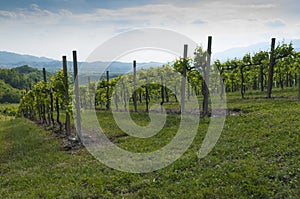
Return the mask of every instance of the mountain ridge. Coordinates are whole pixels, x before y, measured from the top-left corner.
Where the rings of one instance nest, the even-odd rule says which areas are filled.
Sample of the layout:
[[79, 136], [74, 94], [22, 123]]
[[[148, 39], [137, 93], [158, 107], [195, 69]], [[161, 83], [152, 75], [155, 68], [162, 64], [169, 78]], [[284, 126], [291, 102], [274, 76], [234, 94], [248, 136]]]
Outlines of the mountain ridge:
[[[24, 65], [28, 65], [34, 68], [40, 69], [44, 68], [50, 72], [54, 72], [62, 68], [62, 64], [61, 61], [45, 57], [41, 57], [30, 55], [14, 53], [15, 52], [0, 51], [0, 68], [13, 68]], [[223, 62], [229, 59], [242, 58], [244, 54], [258, 52], [261, 50], [265, 51], [270, 49], [270, 43], [266, 42], [261, 42], [252, 45], [232, 48], [219, 52], [212, 54], [213, 61], [218, 59]], [[112, 71], [112, 72], [121, 74], [122, 73], [126, 73], [132, 69], [132, 63], [126, 62], [104, 62], [99, 61], [90, 63], [84, 62], [78, 62], [79, 68], [85, 66], [87, 70], [90, 70], [91, 68], [101, 70], [105, 70], [107, 65], [113, 66], [117, 71]], [[146, 62], [144, 63], [137, 63], [137, 68], [145, 68], [161, 66], [166, 63], [152, 62]], [[292, 42], [296, 51], [300, 52], [300, 39], [296, 39], [292, 40], [285, 40], [285, 43], [289, 43]], [[72, 71], [72, 62], [68, 60], [68, 66]]]
[[[232, 48], [213, 54], [213, 59], [216, 60], [218, 59], [223, 62], [229, 59], [240, 58], [244, 57], [242, 56], [248, 53], [252, 54], [258, 52], [262, 50], [265, 51], [269, 51], [270, 49], [270, 45], [272, 45], [268, 42], [261, 42], [259, 43], [258, 43], [247, 46], [236, 47]], [[295, 50], [295, 51], [300, 52], [300, 39], [296, 39], [292, 40], [290, 39], [288, 40], [284, 40], [284, 42], [288, 44], [289, 44], [291, 41]], [[278, 40], [281, 42], [283, 41]]]
[[21, 62], [49, 62], [56, 61], [56, 60], [49, 58], [45, 57], [41, 57], [25, 54], [20, 54], [12, 52], [4, 51], [0, 51], [0, 64], [11, 64]]

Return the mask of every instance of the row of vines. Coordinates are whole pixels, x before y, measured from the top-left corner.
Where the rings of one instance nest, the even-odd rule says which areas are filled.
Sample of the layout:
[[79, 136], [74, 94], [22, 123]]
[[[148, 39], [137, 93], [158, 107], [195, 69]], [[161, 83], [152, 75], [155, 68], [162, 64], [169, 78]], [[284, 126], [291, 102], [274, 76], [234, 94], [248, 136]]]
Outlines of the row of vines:
[[[110, 110], [123, 111], [143, 111], [148, 112], [152, 102], [173, 110], [178, 109], [179, 113], [183, 111], [184, 102], [189, 101], [192, 96], [197, 98], [201, 104], [203, 116], [209, 116], [208, 109], [209, 100], [208, 96], [213, 94], [219, 96], [222, 100], [225, 92], [233, 92], [240, 91], [244, 99], [248, 90], [259, 90], [270, 94], [272, 87], [294, 87], [298, 85], [300, 94], [300, 53], [295, 51], [292, 44], [279, 43], [274, 48], [274, 40], [272, 40], [271, 52], [267, 51], [261, 51], [254, 54], [247, 54], [241, 59], [228, 60], [224, 62], [217, 60], [210, 66], [211, 46], [211, 37], [209, 37], [209, 44], [206, 50], [199, 46], [194, 52], [194, 57], [187, 58], [186, 55], [176, 60], [171, 64], [167, 64], [162, 67], [136, 70], [136, 62], [133, 63], [133, 72], [118, 77], [110, 78], [108, 70], [98, 82], [93, 82], [88, 79], [88, 84], [76, 85], [77, 81], [70, 81], [71, 74], [67, 75], [66, 58], [63, 59], [63, 63], [64, 69], [58, 71], [48, 81], [44, 77], [44, 81], [36, 82], [32, 89], [27, 91], [21, 100], [19, 108], [19, 114], [33, 120], [38, 120], [45, 124], [59, 127], [61, 129], [66, 129], [67, 135], [70, 131], [70, 118], [72, 118], [72, 101], [76, 103], [77, 117], [77, 126], [80, 121], [80, 110], [85, 109]], [[76, 56], [73, 59], [75, 73], [71, 76], [77, 77], [77, 61]], [[75, 83], [75, 89], [73, 92], [73, 86], [71, 82]], [[69, 95], [73, 97], [69, 101]], [[62, 119], [61, 115], [67, 116]]]
[[27, 89], [20, 101], [18, 112], [18, 116], [23, 116], [32, 120], [41, 122], [43, 124], [52, 126], [54, 130], [57, 126], [60, 132], [66, 130], [67, 134], [70, 135], [70, 117], [72, 114], [72, 106], [67, 97], [73, 92], [69, 88], [70, 82], [70, 74], [67, 73], [66, 68], [66, 60], [64, 56], [64, 69], [56, 72], [56, 74], [51, 76], [47, 82], [46, 76], [46, 72], [43, 68], [44, 80], [42, 81], [36, 81], [36, 82], [31, 89]]

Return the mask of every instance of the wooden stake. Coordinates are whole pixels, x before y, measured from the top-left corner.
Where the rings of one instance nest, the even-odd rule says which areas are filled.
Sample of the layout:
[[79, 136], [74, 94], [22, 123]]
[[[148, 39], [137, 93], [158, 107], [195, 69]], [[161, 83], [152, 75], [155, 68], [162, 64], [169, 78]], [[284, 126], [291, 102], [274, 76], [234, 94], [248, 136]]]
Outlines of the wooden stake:
[[133, 99], [134, 107], [134, 111], [137, 112], [137, 101], [136, 86], [136, 60], [134, 60], [133, 62], [133, 66], [134, 78], [133, 76], [134, 80], [134, 86]]
[[268, 81], [267, 94], [267, 98], [271, 98], [272, 88], [273, 82], [273, 78], [275, 62], [275, 56], [274, 52], [276, 40], [276, 38], [272, 38], [271, 47], [270, 65], [269, 70]]
[[209, 95], [209, 90], [210, 72], [211, 58], [212, 50], [211, 52], [212, 42], [212, 36], [209, 36], [208, 39], [207, 56], [206, 64], [204, 68], [204, 81], [202, 85], [203, 100], [203, 115], [204, 117], [208, 115], [208, 111]]
[[161, 80], [161, 103], [160, 104], [161, 108], [161, 112], [163, 112], [163, 105], [165, 101], [164, 100], [165, 97], [164, 96], [165, 92], [164, 89], [163, 76], [162, 75], [160, 76]]
[[[47, 124], [46, 115], [46, 104], [42, 104], [42, 113], [43, 123]], [[47, 80], [46, 79], [46, 72], [44, 67], [43, 69], [43, 73], [44, 85], [45, 85]], [[45, 87], [43, 91], [44, 93], [46, 96], [46, 91]]]
[[70, 116], [68, 111], [69, 101], [69, 92], [68, 94], [69, 86], [68, 81], [67, 64], [67, 60], [66, 56], [61, 57], [63, 58], [63, 72], [64, 76], [65, 92], [65, 100], [66, 116], [66, 121], [65, 125], [66, 135], [70, 135]]
[[110, 103], [109, 88], [109, 71], [106, 71], [106, 80], [107, 84], [106, 97], [106, 101], [107, 99], [106, 104], [106, 110], [109, 110], [110, 108]]
[[74, 86], [75, 86], [74, 90], [75, 98], [76, 116], [76, 120], [77, 136], [79, 142], [81, 142], [81, 136], [82, 138], [81, 129], [81, 115], [80, 108], [81, 110], [80, 104], [79, 87], [78, 80], [79, 82], [78, 75], [77, 57], [77, 52], [75, 51], [73, 51], [73, 61], [74, 79]]
[[88, 78], [88, 87], [89, 101], [89, 109], [92, 109], [92, 104], [91, 91], [92, 93], [91, 85], [91, 81], [89, 75]]
[[149, 110], [149, 90], [148, 79], [146, 76], [146, 86], [145, 84], [146, 96], [145, 100], [146, 102], [146, 111], [148, 114]]
[[186, 64], [187, 58], [188, 45], [186, 43], [184, 46], [184, 54], [183, 58], [184, 60], [183, 71], [182, 75], [181, 90], [181, 113], [184, 113], [185, 107], [185, 97], [186, 81], [186, 66], [187, 68]]

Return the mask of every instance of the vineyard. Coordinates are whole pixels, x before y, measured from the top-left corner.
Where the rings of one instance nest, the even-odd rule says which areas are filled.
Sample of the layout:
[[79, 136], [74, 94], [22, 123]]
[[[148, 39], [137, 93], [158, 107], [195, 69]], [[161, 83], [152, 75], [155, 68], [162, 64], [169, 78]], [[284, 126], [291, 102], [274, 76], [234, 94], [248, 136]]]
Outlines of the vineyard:
[[2, 0], [0, 8], [0, 199], [300, 199], [300, 10], [300, 0], [252, 0], [248, 1], [228, 0], [130, 0]]
[[[188, 46], [185, 46], [183, 58], [179, 58], [171, 64], [166, 64], [161, 67], [136, 70], [137, 62], [133, 61], [133, 71], [118, 77], [110, 78], [108, 69], [105, 74], [99, 75], [99, 82], [92, 82], [89, 77], [87, 84], [78, 84], [76, 78], [78, 74], [76, 50], [73, 54], [73, 74], [68, 73], [66, 56], [63, 57], [63, 69], [59, 71], [47, 81], [44, 68], [44, 81], [36, 82], [32, 89], [28, 89], [21, 100], [18, 113], [20, 115], [53, 127], [59, 127], [60, 131], [65, 130], [66, 135], [70, 135], [71, 118], [76, 118], [76, 125], [80, 125], [80, 111], [92, 109], [121, 111], [148, 112], [155, 103], [160, 105], [160, 111], [164, 110], [168, 113], [175, 113], [190, 112], [195, 109], [201, 109], [201, 117], [211, 117], [210, 105], [212, 97], [224, 100], [225, 93], [240, 91], [242, 100], [251, 97], [250, 93], [258, 91], [265, 94], [266, 98], [271, 98], [273, 87], [284, 89], [298, 86], [298, 97], [300, 97], [300, 53], [294, 51], [293, 45], [282, 42], [275, 46], [275, 39], [272, 38], [271, 51], [262, 51], [251, 54], [247, 54], [241, 59], [228, 60], [222, 63], [218, 59], [211, 65], [211, 55], [212, 37], [209, 37], [207, 51], [201, 47], [195, 48], [194, 57], [186, 57]], [[198, 101], [199, 107], [185, 107], [185, 103], [193, 99]], [[72, 111], [72, 104], [74, 104], [76, 115]]]
[[[132, 70], [121, 76], [111, 77], [109, 68], [99, 75], [99, 81], [93, 81], [88, 77], [83, 81], [76, 81], [83, 76], [77, 65], [77, 52], [73, 51], [73, 69], [67, 66], [67, 56], [62, 56], [62, 69], [51, 75], [44, 69], [41, 78], [36, 78], [34, 84], [28, 83], [22, 93], [22, 97], [19, 104], [0, 104], [0, 195], [4, 198], [223, 198], [295, 198], [299, 196], [299, 171], [300, 87], [300, 53], [295, 51], [292, 44], [279, 43], [275, 47], [275, 39], [272, 39], [270, 51], [263, 51], [244, 55], [242, 59], [237, 58], [223, 62], [218, 60], [211, 62], [212, 38], [209, 36], [207, 50], [199, 46], [194, 52], [194, 57], [187, 57], [188, 46], [184, 46], [183, 57], [160, 67], [145, 69], [141, 69], [135, 60], [132, 64]], [[94, 157], [87, 148], [83, 147], [82, 130], [93, 130], [94, 122], [84, 117], [94, 112], [106, 136], [112, 143], [125, 150], [135, 153], [150, 153], [158, 150], [169, 144], [177, 135], [183, 115], [200, 118], [195, 137], [188, 149], [173, 163], [161, 169], [146, 173], [137, 173], [123, 172], [107, 166]], [[151, 113], [159, 120], [163, 114], [168, 115], [163, 128], [155, 135], [146, 139], [126, 134], [117, 124], [115, 114], [123, 114], [128, 111], [133, 122], [143, 127], [152, 123]], [[220, 119], [216, 112], [226, 109], [226, 120], [219, 138], [213, 149], [206, 157], [199, 159], [198, 153], [211, 123], [214, 118]], [[226, 107], [220, 105], [226, 102]], [[22, 67], [23, 71], [29, 67]]]

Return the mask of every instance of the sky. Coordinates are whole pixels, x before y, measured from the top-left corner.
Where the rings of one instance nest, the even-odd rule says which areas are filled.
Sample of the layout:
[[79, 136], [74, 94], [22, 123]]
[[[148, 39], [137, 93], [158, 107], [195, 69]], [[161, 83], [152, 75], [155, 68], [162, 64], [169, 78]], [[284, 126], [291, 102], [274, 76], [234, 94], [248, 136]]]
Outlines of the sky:
[[[188, 37], [205, 48], [208, 36], [213, 36], [213, 53], [236, 47], [240, 47], [268, 41], [275, 36], [278, 40], [287, 39], [300, 39], [300, 2], [296, 0], [229, 0], [225, 1], [217, 0], [132, 0], [128, 1], [116, 0], [108, 1], [94, 0], [0, 0], [0, 51], [7, 51], [38, 56], [43, 56], [59, 60], [63, 54], [71, 57], [72, 50], [78, 50], [78, 59], [84, 62], [97, 47], [106, 41], [124, 32], [141, 28], [155, 27], [175, 31]], [[150, 56], [145, 56], [144, 61], [165, 61], [158, 59], [157, 52]], [[168, 59], [166, 55], [161, 59]]]

